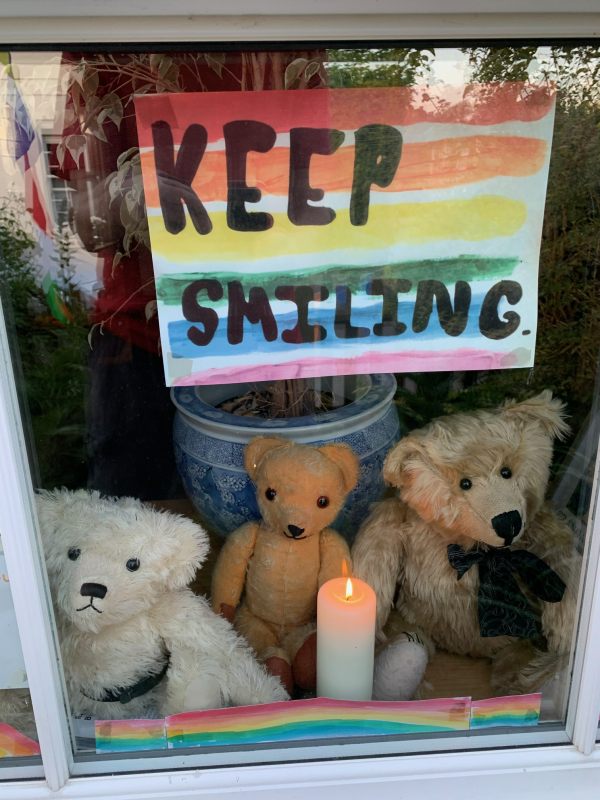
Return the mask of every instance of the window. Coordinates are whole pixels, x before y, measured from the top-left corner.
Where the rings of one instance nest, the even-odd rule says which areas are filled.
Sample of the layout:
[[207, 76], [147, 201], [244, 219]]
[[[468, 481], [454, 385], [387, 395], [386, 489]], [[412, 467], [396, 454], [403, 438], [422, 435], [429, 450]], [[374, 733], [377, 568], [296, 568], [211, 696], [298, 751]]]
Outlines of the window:
[[16, 764], [32, 766], [28, 770], [31, 775], [39, 774], [37, 767], [40, 763], [36, 728], [28, 688], [27, 678], [16, 620], [13, 608], [9, 577], [4, 554], [0, 542], [0, 617], [2, 625], [4, 647], [0, 667], [0, 704], [2, 709], [1, 740], [0, 750], [2, 757], [0, 765], [7, 769], [6, 777], [12, 777], [11, 770]]
[[[577, 598], [585, 567], [596, 551], [589, 528], [597, 441], [597, 281], [598, 49], [592, 45], [422, 47], [388, 44], [368, 47], [295, 46], [283, 49], [120, 49], [8, 53], [3, 82], [6, 110], [2, 160], [3, 302], [35, 489], [51, 493], [59, 486], [81, 494], [39, 494], [38, 517], [61, 650], [76, 774], [163, 768], [176, 747], [180, 766], [246, 763], [565, 742], [577, 623]], [[543, 671], [553, 647], [547, 628], [499, 661], [492, 646], [456, 647], [456, 631], [429, 630], [427, 617], [412, 616], [405, 640], [424, 658], [423, 640], [438, 645], [416, 691], [430, 722], [398, 722], [398, 708], [378, 729], [359, 707], [338, 736], [323, 734], [323, 710], [311, 704], [316, 689], [294, 689], [293, 699], [314, 727], [309, 738], [264, 736], [240, 713], [237, 736], [218, 736], [223, 717], [216, 714], [208, 731], [200, 718], [163, 723], [166, 715], [184, 708], [163, 698], [182, 625], [173, 624], [166, 595], [149, 620], [147, 597], [167, 561], [175, 567], [168, 580], [177, 591], [190, 582], [195, 597], [210, 594], [217, 555], [237, 527], [260, 513], [242, 461], [246, 445], [258, 434], [294, 435], [300, 443], [345, 440], [361, 460], [362, 494], [355, 492], [336, 524], [351, 545], [371, 503], [384, 495], [383, 462], [387, 452], [436, 417], [497, 409], [511, 398], [521, 403], [549, 389], [566, 404], [569, 433], [547, 394], [518, 419], [534, 418], [535, 438], [522, 441], [509, 462], [497, 462], [497, 497], [511, 485], [529, 502], [528, 470], [541, 470], [535, 489], [549, 500], [548, 525], [563, 542], [560, 557], [539, 550], [571, 597], [572, 616], [560, 623], [561, 657]], [[152, 129], [150, 98], [164, 96], [174, 119], [195, 114], [189, 95], [218, 98], [204, 109], [278, 110], [267, 94], [274, 91], [286, 114], [271, 144], [263, 127], [247, 150], [233, 134], [198, 143], [189, 137], [197, 168], [187, 175], [175, 123]], [[426, 332], [433, 371], [417, 358], [412, 368], [333, 371], [297, 381], [283, 368], [278, 380], [253, 380], [257, 363], [274, 368], [291, 363], [285, 348], [341, 340], [347, 353], [370, 336], [372, 364], [405, 333], [417, 344]], [[296, 101], [300, 97], [309, 120], [324, 96], [354, 89], [357, 124], [310, 141], [296, 138], [296, 171], [286, 158]], [[408, 99], [416, 118], [386, 126], [402, 136], [380, 142], [368, 178], [360, 177], [362, 104], [382, 102], [375, 89]], [[309, 277], [304, 300], [277, 275], [259, 284], [270, 304], [252, 308], [241, 262], [254, 247], [254, 260], [293, 261], [295, 281]], [[217, 348], [209, 369], [226, 371], [230, 362], [248, 381], [182, 381], [214, 322], [214, 340], [241, 346], [233, 360]], [[346, 226], [328, 276], [312, 249], [292, 249], [293, 226], [332, 234], [342, 218]], [[503, 363], [497, 326], [507, 325], [528, 301], [533, 324]], [[445, 450], [438, 471], [456, 489], [484, 497], [480, 473], [454, 473], [466, 463], [448, 464]], [[478, 369], [456, 342], [485, 329], [496, 356]], [[119, 591], [122, 599], [113, 608], [122, 640], [105, 648], [90, 642], [102, 632], [99, 620]], [[274, 237], [229, 245], [245, 226], [257, 225], [270, 215]], [[491, 324], [479, 309], [502, 280], [532, 294], [524, 300], [503, 283]], [[515, 533], [531, 509], [499, 505], [494, 512]], [[154, 165], [192, 193], [186, 197], [148, 182]], [[197, 535], [186, 520], [199, 521], [208, 532], [209, 556], [198, 571]], [[165, 333], [186, 301], [185, 330], [176, 348]], [[157, 523], [155, 509], [182, 516], [157, 518], [170, 530], [150, 545], [143, 532]], [[532, 453], [547, 449], [553, 439], [554, 455], [548, 481]], [[405, 629], [407, 602], [387, 620], [389, 636]], [[368, 576], [382, 567], [376, 536], [371, 561], [355, 551]], [[464, 563], [448, 573], [468, 586], [479, 566]], [[516, 592], [527, 610], [538, 603], [521, 575]], [[132, 727], [95, 723], [120, 716], [146, 720]], [[133, 531], [130, 549], [112, 537], [125, 523]], [[371, 219], [380, 238], [355, 246]], [[262, 702], [282, 697], [265, 676]], [[162, 134], [168, 160], [159, 167], [155, 153]], [[408, 233], [397, 245], [396, 208]], [[223, 193], [225, 173], [244, 166]], [[190, 291], [192, 265], [204, 283]], [[455, 133], [456, 109], [469, 136]], [[270, 484], [262, 488], [267, 502], [278, 496]], [[128, 603], [141, 616], [133, 623], [125, 611]], [[294, 726], [285, 709], [276, 724]], [[305, 532], [289, 522], [291, 541]], [[385, 688], [381, 703], [400, 699]], [[525, 680], [536, 657], [535, 680]], [[110, 504], [83, 491], [115, 498]], [[363, 270], [354, 285], [350, 267]], [[78, 628], [81, 612], [93, 620]], [[309, 416], [319, 432], [305, 431]], [[292, 197], [292, 175], [301, 194]]]

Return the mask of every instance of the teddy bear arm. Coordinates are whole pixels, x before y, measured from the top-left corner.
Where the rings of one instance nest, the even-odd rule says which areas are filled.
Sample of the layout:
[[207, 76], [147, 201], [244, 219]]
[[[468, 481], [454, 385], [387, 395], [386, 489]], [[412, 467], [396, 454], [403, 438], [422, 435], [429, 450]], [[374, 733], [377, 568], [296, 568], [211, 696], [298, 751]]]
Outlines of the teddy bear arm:
[[170, 654], [170, 662], [167, 677], [167, 712], [171, 714], [189, 710], [270, 702], [288, 699], [279, 681], [270, 675], [259, 665], [247, 643], [237, 635], [229, 622], [211, 611], [206, 601], [186, 590], [163, 600], [157, 621], [159, 631]]
[[343, 562], [345, 562], [349, 575], [352, 571], [352, 567], [350, 551], [348, 545], [341, 535], [334, 530], [329, 528], [321, 531], [320, 542], [320, 567], [318, 577], [318, 585], [320, 588], [322, 584], [333, 578], [343, 576]]
[[234, 608], [238, 606], [244, 585], [248, 563], [253, 554], [258, 530], [258, 523], [251, 522], [243, 525], [227, 537], [220, 552], [213, 572], [211, 593], [213, 610], [218, 614], [221, 610], [222, 605], [230, 606]]
[[544, 505], [537, 514], [533, 524], [527, 531], [523, 546], [533, 552], [553, 569], [565, 583], [566, 589], [562, 600], [557, 603], [542, 602], [542, 628], [548, 642], [549, 650], [555, 653], [566, 653], [570, 652], [576, 617], [577, 596], [582, 565], [581, 557], [575, 549], [572, 532], [567, 523], [548, 506]]
[[562, 600], [557, 603], [544, 602], [542, 606], [542, 628], [548, 642], [549, 651], [564, 654], [570, 652], [576, 623], [577, 596], [582, 564], [580, 555], [576, 553], [563, 562], [559, 570], [559, 574], [566, 584], [566, 589]]
[[380, 640], [384, 640], [383, 629], [392, 607], [397, 584], [400, 580], [404, 550], [403, 537], [405, 524], [403, 508], [397, 499], [393, 498], [376, 504], [370, 514], [360, 528], [352, 548], [354, 574], [372, 587], [375, 592], [377, 600], [377, 635]]

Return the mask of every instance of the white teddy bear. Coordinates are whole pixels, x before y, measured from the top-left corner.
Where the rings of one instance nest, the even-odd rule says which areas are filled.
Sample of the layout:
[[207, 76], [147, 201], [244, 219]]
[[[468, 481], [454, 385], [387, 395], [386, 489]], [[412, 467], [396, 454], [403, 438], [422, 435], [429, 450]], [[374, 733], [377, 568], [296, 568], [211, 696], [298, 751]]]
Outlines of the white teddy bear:
[[160, 717], [183, 711], [286, 700], [287, 695], [279, 682], [257, 663], [249, 647], [226, 620], [212, 612], [206, 600], [193, 594], [187, 586], [208, 552], [208, 537], [202, 528], [184, 517], [157, 510], [134, 499], [102, 498], [98, 492], [62, 490], [38, 494], [38, 509], [68, 691], [72, 712], [102, 719]]

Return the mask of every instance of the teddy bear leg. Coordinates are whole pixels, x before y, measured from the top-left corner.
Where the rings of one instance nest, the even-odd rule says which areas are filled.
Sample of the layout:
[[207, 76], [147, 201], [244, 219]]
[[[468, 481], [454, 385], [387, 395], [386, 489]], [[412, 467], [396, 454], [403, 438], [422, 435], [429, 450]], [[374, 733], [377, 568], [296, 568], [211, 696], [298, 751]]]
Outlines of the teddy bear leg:
[[29, 692], [27, 689], [5, 689], [0, 691], [0, 722], [6, 723], [21, 733], [28, 737], [37, 741], [37, 735], [33, 712]]
[[413, 632], [404, 632], [382, 649], [377, 655], [375, 660], [373, 690], [373, 699], [384, 701], [409, 700], [413, 698], [423, 679], [429, 658], [428, 650], [424, 641], [417, 633]]
[[284, 646], [291, 657], [293, 675], [295, 684], [305, 692], [314, 692], [316, 688], [316, 632], [314, 623], [294, 630], [284, 639]]
[[269, 673], [279, 679], [282, 685], [291, 698], [294, 688], [294, 679], [292, 667], [283, 651], [278, 648], [272, 650], [268, 650], [264, 660], [264, 664]]
[[542, 691], [556, 683], [556, 678], [568, 668], [568, 654], [561, 655], [550, 650], [545, 652], [538, 649], [528, 640], [519, 640], [508, 644], [499, 651], [493, 658], [492, 664], [491, 685], [496, 692], [504, 694], [525, 694]]
[[234, 624], [239, 633], [244, 636], [257, 655], [271, 674], [278, 677], [289, 695], [293, 689], [293, 676], [290, 661], [285, 650], [281, 647], [276, 633], [269, 624], [252, 614], [246, 606], [242, 605], [237, 611]]

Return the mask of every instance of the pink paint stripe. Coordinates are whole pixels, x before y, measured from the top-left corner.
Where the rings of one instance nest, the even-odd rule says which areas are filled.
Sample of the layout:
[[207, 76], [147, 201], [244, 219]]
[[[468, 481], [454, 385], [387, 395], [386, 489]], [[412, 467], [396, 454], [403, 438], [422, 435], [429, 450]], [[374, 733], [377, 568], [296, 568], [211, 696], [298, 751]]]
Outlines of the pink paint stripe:
[[472, 711], [479, 714], [518, 711], [531, 708], [539, 710], [541, 702], [541, 693], [531, 693], [533, 694], [508, 696], [490, 698], [483, 700], [472, 701]]
[[313, 358], [281, 364], [260, 364], [233, 366], [221, 369], [213, 369], [196, 372], [190, 375], [174, 379], [173, 385], [182, 386], [305, 378], [383, 372], [424, 372], [475, 370], [487, 370], [526, 366], [515, 353], [502, 353], [466, 348], [449, 351], [409, 351], [405, 353], [389, 353], [368, 352], [353, 358]]
[[40, 748], [38, 743], [18, 731], [6, 723], [0, 723], [0, 757], [7, 756], [17, 756], [40, 755]]
[[303, 701], [290, 701], [242, 707], [235, 707], [177, 714], [166, 718], [167, 725], [191, 725], [195, 723], [201, 723], [203, 727], [208, 723], [226, 720], [234, 720], [284, 716], [294, 719], [309, 718], [314, 711], [329, 712], [345, 710], [354, 712], [358, 715], [369, 712], [405, 713], [415, 715], [435, 713], [462, 712], [470, 706], [470, 697], [458, 697], [416, 701], [398, 701], [394, 702], [376, 701], [368, 702], [335, 700], [321, 697]]
[[142, 719], [128, 719], [124, 720], [97, 720], [95, 724], [96, 736], [113, 739], [134, 737], [138, 739], [164, 737], [165, 733], [163, 719], [156, 720]]

